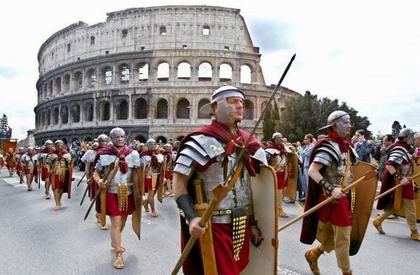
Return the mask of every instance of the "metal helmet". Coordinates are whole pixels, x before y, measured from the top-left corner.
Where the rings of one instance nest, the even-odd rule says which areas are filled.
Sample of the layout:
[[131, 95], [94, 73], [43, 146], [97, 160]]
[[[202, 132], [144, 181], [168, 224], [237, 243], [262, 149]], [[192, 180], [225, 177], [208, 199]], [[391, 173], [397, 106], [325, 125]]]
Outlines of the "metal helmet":
[[116, 127], [117, 128], [113, 128], [110, 132], [110, 138], [113, 144], [115, 145], [116, 143], [116, 139], [117, 135], [123, 135], [125, 138], [125, 132], [122, 128]]
[[[230, 112], [231, 106], [226, 102], [226, 98], [231, 97], [238, 97], [244, 100], [244, 92], [241, 90], [233, 86], [222, 86], [213, 92], [210, 103], [203, 105], [199, 110], [201, 114], [208, 115], [214, 115], [217, 121], [224, 123], [230, 123], [234, 122], [232, 118], [229, 117], [228, 113]], [[217, 102], [218, 107], [218, 111], [215, 113], [213, 110], [212, 105]]]
[[55, 141], [54, 144], [55, 146], [64, 145], [64, 142], [61, 140], [59, 139]]
[[109, 137], [105, 134], [101, 134], [97, 137], [97, 141], [100, 142], [107, 142], [109, 141]]
[[280, 132], [277, 132], [273, 133], [271, 141], [272, 140], [273, 140], [278, 137], [281, 138], [283, 138], [282, 134]]
[[156, 144], [156, 140], [152, 138], [151, 138], [146, 141], [146, 145], [148, 149], [153, 149], [153, 148]]
[[164, 144], [163, 148], [166, 150], [168, 150], [172, 149], [172, 145], [168, 143]]
[[412, 144], [414, 140], [414, 131], [410, 128], [405, 128], [401, 130], [398, 136], [400, 138], [406, 138], [406, 142], [409, 144]]
[[53, 145], [53, 141], [50, 140], [46, 140], [44, 145], [46, 146]]
[[337, 111], [334, 111], [328, 116], [327, 121], [327, 125], [324, 126], [319, 129], [320, 130], [326, 129], [331, 127], [335, 125], [338, 121], [346, 117], [347, 115], [349, 118], [349, 114], [347, 112], [339, 110], [335, 110]]
[[34, 147], [30, 146], [28, 147], [27, 148], [28, 152], [30, 150], [34, 150]]

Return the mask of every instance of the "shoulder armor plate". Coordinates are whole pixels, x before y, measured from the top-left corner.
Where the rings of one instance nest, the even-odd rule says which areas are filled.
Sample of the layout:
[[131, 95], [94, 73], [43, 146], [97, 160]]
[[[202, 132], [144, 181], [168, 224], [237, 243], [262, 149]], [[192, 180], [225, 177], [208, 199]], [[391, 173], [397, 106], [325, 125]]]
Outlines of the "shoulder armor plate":
[[202, 135], [194, 135], [190, 137], [199, 144], [204, 151], [208, 154], [210, 159], [214, 158], [215, 157], [224, 153], [224, 147], [216, 138], [204, 135], [200, 134]]

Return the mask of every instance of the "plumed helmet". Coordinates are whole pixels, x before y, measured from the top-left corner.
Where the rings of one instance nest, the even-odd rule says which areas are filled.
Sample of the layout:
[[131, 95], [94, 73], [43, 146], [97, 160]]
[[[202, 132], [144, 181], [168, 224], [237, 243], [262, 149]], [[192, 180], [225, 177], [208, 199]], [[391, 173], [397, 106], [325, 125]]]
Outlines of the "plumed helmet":
[[46, 140], [44, 145], [46, 146], [51, 145], [53, 145], [53, 141], [49, 140]]
[[338, 110], [334, 111], [328, 116], [327, 121], [327, 125], [324, 126], [319, 129], [320, 130], [326, 129], [331, 127], [340, 119], [346, 116], [348, 116], [350, 115], [346, 112], [341, 110]]
[[244, 99], [244, 92], [241, 90], [233, 86], [222, 86], [213, 92], [210, 103], [208, 103], [204, 105], [200, 108], [199, 112], [204, 115], [209, 115], [213, 114], [213, 111], [211, 105], [216, 102], [224, 98], [233, 97], [239, 97], [243, 99]]
[[277, 132], [273, 133], [271, 141], [272, 140], [273, 140], [278, 137], [281, 138], [283, 138], [282, 134], [280, 132]]
[[115, 144], [116, 139], [117, 135], [121, 135], [125, 136], [125, 132], [122, 128], [116, 127], [117, 128], [113, 128], [110, 132], [110, 138], [112, 142], [113, 143]]
[[97, 137], [97, 141], [100, 142], [108, 142], [109, 140], [108, 136], [105, 134], [101, 134]]

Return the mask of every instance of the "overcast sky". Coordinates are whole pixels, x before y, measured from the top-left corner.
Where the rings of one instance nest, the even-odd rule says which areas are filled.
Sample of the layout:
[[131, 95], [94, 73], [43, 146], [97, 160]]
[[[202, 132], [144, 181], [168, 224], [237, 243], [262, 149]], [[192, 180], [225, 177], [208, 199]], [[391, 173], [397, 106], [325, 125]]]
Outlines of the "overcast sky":
[[296, 52], [297, 57], [284, 83], [285, 86], [303, 94], [307, 89], [321, 97], [326, 96], [344, 101], [369, 118], [372, 124], [369, 129], [375, 133], [390, 133], [392, 121], [396, 120], [416, 130], [420, 130], [420, 6], [419, 1], [326, 1], [318, 0], [298, 1], [267, 0], [253, 1], [246, 0], [226, 1], [201, 1], [87, 0], [53, 0], [37, 1], [3, 1], [1, 5], [0, 32], [2, 42], [0, 46], [0, 114], [7, 113], [14, 138], [25, 138], [27, 129], [34, 128], [34, 108], [37, 102], [35, 85], [38, 78], [37, 54], [40, 46], [53, 33], [80, 20], [92, 25], [106, 20], [106, 13], [129, 8], [176, 4], [213, 5], [240, 8], [248, 26], [255, 46], [259, 47], [262, 54], [262, 67], [267, 85], [276, 83], [289, 59]]

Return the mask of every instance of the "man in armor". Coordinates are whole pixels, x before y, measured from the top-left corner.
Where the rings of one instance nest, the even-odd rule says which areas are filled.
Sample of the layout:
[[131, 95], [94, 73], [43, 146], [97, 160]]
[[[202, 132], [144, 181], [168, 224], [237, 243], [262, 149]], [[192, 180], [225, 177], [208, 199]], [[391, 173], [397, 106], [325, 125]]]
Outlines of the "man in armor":
[[279, 163], [275, 167], [277, 179], [278, 206], [277, 204], [278, 209], [277, 212], [279, 217], [288, 217], [288, 214], [284, 211], [282, 206], [283, 192], [287, 185], [287, 151], [284, 143], [283, 142], [283, 135], [279, 132], [275, 132], [272, 136], [272, 140], [268, 143], [267, 148], [276, 149], [279, 153]]
[[45, 183], [45, 191], [46, 199], [50, 199], [51, 198], [50, 193], [50, 189], [51, 185], [50, 184], [50, 169], [49, 165], [50, 157], [49, 159], [50, 154], [54, 151], [53, 144], [54, 143], [50, 140], [46, 140], [48, 141], [45, 141], [44, 146], [40, 151], [38, 155], [38, 161], [40, 162], [41, 172], [41, 178]]
[[[162, 188], [161, 184], [163, 184], [163, 155], [159, 151], [155, 139], [149, 139], [146, 143], [147, 150], [142, 151], [140, 154], [141, 161], [144, 166], [144, 171], [145, 181], [144, 179], [145, 191], [148, 193], [147, 198], [144, 202], [145, 211], [150, 213], [151, 217], [158, 217], [158, 213], [155, 207], [155, 196], [157, 193], [159, 188]], [[150, 209], [148, 208], [150, 204]]]
[[[97, 141], [92, 144], [92, 149], [88, 149], [84, 155], [82, 156], [81, 161], [85, 163], [85, 172], [89, 187], [89, 196], [91, 201], [99, 188], [98, 184], [93, 177], [93, 173], [95, 169], [95, 161], [98, 151], [108, 146], [109, 139], [106, 134], [102, 134], [98, 136]], [[100, 198], [98, 197], [95, 203], [96, 214], [97, 222], [102, 230], [108, 230], [108, 226], [105, 222], [105, 225], [101, 225], [100, 218]]]
[[56, 210], [61, 209], [62, 205], [61, 201], [63, 193], [68, 193], [68, 198], [70, 198], [71, 192], [71, 185], [73, 173], [73, 162], [70, 153], [65, 149], [65, 145], [62, 140], [58, 140], [54, 142], [55, 149], [49, 156], [49, 160], [50, 182], [54, 193], [55, 205], [54, 209]]
[[163, 164], [164, 176], [164, 184], [169, 195], [172, 191], [172, 180], [173, 176], [172, 174], [173, 170], [173, 166], [175, 158], [175, 156], [172, 149], [172, 145], [168, 143], [163, 146], [164, 150], [162, 154], [164, 158]]
[[416, 211], [415, 196], [413, 180], [411, 177], [413, 174], [413, 161], [410, 153], [412, 144], [413, 146], [414, 132], [409, 128], [405, 128], [400, 133], [397, 140], [388, 151], [388, 158], [386, 163], [382, 179], [381, 194], [398, 184], [402, 184], [402, 187], [400, 187], [393, 192], [383, 197], [378, 200], [377, 209], [380, 210], [384, 210], [384, 213], [377, 217], [373, 222], [373, 224], [380, 234], [385, 234], [381, 223], [388, 217], [401, 208], [404, 210], [407, 223], [411, 231], [410, 239], [416, 241], [420, 241], [420, 235], [417, 229], [416, 222]]
[[111, 245], [116, 256], [112, 266], [117, 269], [121, 269], [124, 267], [123, 254], [125, 250], [121, 243], [121, 235], [127, 219], [127, 216], [133, 214], [135, 208], [133, 184], [137, 184], [138, 179], [137, 175], [140, 164], [140, 160], [138, 152], [125, 145], [126, 136], [124, 130], [120, 128], [113, 128], [110, 132], [110, 138], [113, 145], [101, 148], [97, 153], [95, 169], [93, 178], [98, 184], [101, 189], [101, 214], [103, 219], [105, 214], [110, 216], [111, 224]]
[[16, 165], [16, 159], [15, 154], [13, 148], [9, 148], [8, 153], [7, 151], [5, 159], [6, 165], [6, 166], [9, 172], [9, 176], [12, 177], [14, 173]]
[[26, 179], [28, 191], [32, 191], [32, 184], [34, 176], [34, 172], [36, 164], [35, 162], [37, 157], [32, 146], [27, 148], [27, 153], [25, 154], [21, 157], [21, 161], [23, 166], [23, 170], [26, 177]]
[[23, 147], [19, 147], [18, 150], [17, 154], [15, 155], [16, 171], [19, 178], [19, 183], [22, 184], [23, 184], [24, 180], [24, 170], [23, 165], [21, 161], [22, 156], [25, 154], [24, 149]]
[[[250, 177], [256, 175], [260, 162], [266, 163], [265, 154], [258, 141], [247, 132], [239, 129], [238, 124], [243, 119], [244, 109], [244, 93], [237, 88], [230, 86], [223, 86], [215, 91], [212, 95], [210, 103], [203, 106], [200, 111], [213, 117], [211, 124], [196, 130], [185, 137], [181, 143], [175, 163], [173, 185], [174, 195], [178, 208], [182, 211], [181, 224], [181, 245], [183, 250], [190, 235], [200, 239], [201, 254], [197, 244], [193, 249], [184, 263], [183, 268], [184, 274], [204, 274], [203, 269], [207, 269], [206, 257], [202, 257], [206, 248], [215, 255], [215, 260], [210, 263], [217, 269], [217, 274], [239, 274], [248, 264], [249, 259], [250, 239], [258, 246], [262, 240], [261, 233], [256, 224], [253, 212]], [[207, 227], [212, 229], [207, 230], [199, 224], [201, 219], [196, 211], [194, 204], [198, 205], [210, 202], [213, 196], [212, 191], [219, 183], [223, 183], [230, 172], [242, 147], [248, 139], [250, 140], [246, 148], [246, 152], [242, 160], [245, 166], [233, 188], [221, 202], [213, 213]], [[212, 242], [205, 242], [206, 234], [211, 234]]]
[[351, 200], [350, 196], [342, 192], [342, 188], [346, 187], [352, 180], [351, 167], [356, 160], [357, 155], [350, 146], [349, 136], [351, 128], [350, 116], [344, 111], [336, 110], [329, 115], [327, 125], [320, 129], [329, 129], [330, 131], [327, 136], [322, 136], [314, 146], [310, 159], [308, 186], [308, 190], [305, 205], [305, 211], [320, 203], [330, 196], [334, 197], [336, 201], [327, 205], [304, 218], [302, 228], [300, 240], [306, 244], [312, 244], [316, 238], [320, 241], [320, 245], [309, 250], [305, 253], [305, 257], [313, 274], [320, 274], [318, 263], [318, 259], [321, 254], [335, 250], [338, 266], [341, 270], [343, 274], [352, 274], [350, 264], [350, 238], [352, 226]]

